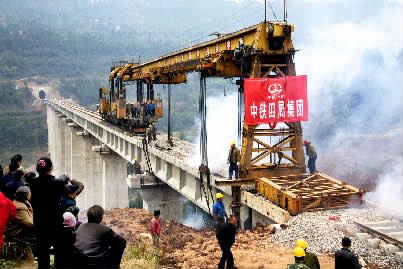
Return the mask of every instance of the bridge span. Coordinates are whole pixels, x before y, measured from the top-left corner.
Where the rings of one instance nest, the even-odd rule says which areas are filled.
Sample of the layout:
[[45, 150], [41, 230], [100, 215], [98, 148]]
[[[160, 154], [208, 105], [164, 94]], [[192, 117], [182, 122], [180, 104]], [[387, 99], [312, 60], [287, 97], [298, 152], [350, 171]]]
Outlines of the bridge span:
[[[102, 120], [98, 113], [87, 110], [79, 106], [59, 100], [52, 100], [48, 99], [43, 101], [47, 106], [48, 141], [50, 155], [54, 164], [54, 175], [68, 174], [84, 183], [85, 188], [82, 194], [77, 197], [77, 205], [84, 210], [97, 203], [107, 209], [128, 207], [128, 189], [139, 185], [136, 179], [127, 175], [127, 163], [136, 158], [142, 166], [146, 168], [146, 162], [142, 146], [142, 138], [125, 134], [123, 130], [109, 123]], [[183, 215], [183, 208], [178, 201], [182, 200], [177, 193], [189, 200], [209, 214], [214, 202], [209, 194], [206, 200], [207, 185], [204, 179], [201, 185], [197, 167], [190, 166], [183, 160], [177, 158], [168, 150], [150, 146], [148, 151], [151, 164], [155, 176], [167, 185], [142, 190], [145, 209], [152, 210], [162, 204], [170, 204], [162, 212], [162, 217], [166, 216], [180, 222]], [[241, 194], [241, 226], [246, 227], [253, 227], [258, 222], [263, 224], [274, 223], [285, 223], [290, 217], [289, 212], [278, 207], [262, 197], [242, 189]], [[231, 187], [225, 186], [215, 186], [216, 177], [212, 175], [212, 193], [214, 198], [217, 192], [223, 192], [227, 212], [231, 212]]]

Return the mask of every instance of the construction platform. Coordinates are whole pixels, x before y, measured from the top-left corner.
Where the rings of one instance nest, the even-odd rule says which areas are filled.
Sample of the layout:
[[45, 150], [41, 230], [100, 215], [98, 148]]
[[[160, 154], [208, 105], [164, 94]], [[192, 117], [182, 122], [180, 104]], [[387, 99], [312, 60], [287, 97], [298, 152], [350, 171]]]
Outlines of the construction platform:
[[267, 178], [259, 178], [256, 183], [256, 189], [258, 193], [272, 201], [275, 204], [288, 211], [293, 215], [307, 211], [345, 208], [350, 205], [356, 203], [362, 203], [362, 192], [360, 189], [333, 178], [323, 173], [316, 173], [312, 175], [295, 175]]
[[360, 189], [333, 178], [323, 173], [316, 173], [312, 175], [308, 174], [281, 176], [279, 177], [250, 179], [239, 179], [233, 180], [226, 178], [214, 180], [217, 186], [229, 186], [233, 187], [238, 186], [255, 185], [256, 192], [269, 200], [275, 205], [290, 212], [291, 215], [295, 215], [305, 211], [309, 211], [344, 208], [355, 203], [362, 203], [362, 192]]

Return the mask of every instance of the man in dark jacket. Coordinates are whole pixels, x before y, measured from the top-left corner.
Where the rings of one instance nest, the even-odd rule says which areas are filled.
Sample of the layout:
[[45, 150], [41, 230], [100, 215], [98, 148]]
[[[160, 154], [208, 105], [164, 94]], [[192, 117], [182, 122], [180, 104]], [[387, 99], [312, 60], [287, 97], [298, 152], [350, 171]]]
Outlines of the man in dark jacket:
[[81, 224], [76, 232], [76, 239], [75, 246], [79, 252], [84, 258], [83, 264], [81, 264], [81, 267], [86, 267], [90, 266], [110, 268], [119, 268], [121, 259], [126, 245], [126, 240], [112, 231], [109, 227], [101, 224], [103, 218], [104, 212], [103, 208], [97, 204], [87, 210], [88, 223]]
[[350, 250], [351, 246], [351, 241], [348, 237], [344, 237], [342, 240], [342, 249], [336, 251], [335, 256], [335, 269], [345, 269], [343, 268], [360, 269], [361, 267], [360, 263], [359, 265], [358, 257]]
[[[6, 189], [6, 185], [11, 182], [14, 182], [15, 180], [14, 174], [17, 169], [18, 169], [18, 165], [16, 164], [10, 163], [8, 168], [8, 172], [1, 178], [0, 179], [0, 190], [4, 193]], [[12, 197], [11, 201], [13, 199]]]
[[222, 251], [222, 256], [218, 265], [218, 268], [223, 268], [225, 267], [225, 263], [227, 263], [227, 269], [234, 268], [234, 262], [233, 255], [231, 251], [231, 248], [235, 241], [236, 229], [236, 225], [237, 221], [236, 217], [231, 215], [225, 223], [221, 225], [221, 226], [216, 236], [217, 239], [219, 244]]
[[229, 179], [232, 179], [233, 172], [235, 172], [235, 179], [238, 179], [238, 165], [240, 161], [241, 157], [239, 149], [236, 146], [234, 141], [232, 142], [231, 143], [231, 148], [230, 148], [227, 160], [227, 164], [229, 164]]
[[308, 168], [310, 172], [310, 174], [314, 174], [314, 173], [316, 170], [316, 164], [317, 154], [314, 146], [310, 141], [306, 140], [304, 140], [304, 145], [306, 148], [306, 153], [308, 156], [309, 157], [308, 162]]

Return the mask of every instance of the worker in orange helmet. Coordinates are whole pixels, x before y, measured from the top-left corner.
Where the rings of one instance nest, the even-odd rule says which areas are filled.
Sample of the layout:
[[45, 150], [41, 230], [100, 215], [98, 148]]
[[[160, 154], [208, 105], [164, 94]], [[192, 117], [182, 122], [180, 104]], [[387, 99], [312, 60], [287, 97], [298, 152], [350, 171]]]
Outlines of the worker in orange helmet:
[[318, 258], [314, 253], [308, 252], [307, 251], [308, 244], [307, 243], [304, 239], [298, 239], [296, 242], [296, 247], [298, 247], [302, 248], [305, 252], [304, 260], [304, 264], [307, 266], [311, 269], [320, 269], [320, 264], [318, 260]]
[[317, 154], [314, 145], [308, 140], [304, 140], [304, 145], [306, 149], [306, 153], [308, 156], [309, 157], [308, 162], [308, 168], [310, 172], [310, 174], [314, 174], [316, 170], [316, 164]]
[[233, 172], [235, 171], [235, 179], [238, 179], [238, 166], [241, 158], [239, 149], [234, 145], [237, 144], [233, 141], [232, 143], [231, 141], [231, 148], [230, 148], [227, 160], [227, 164], [229, 164], [229, 179], [232, 179]]

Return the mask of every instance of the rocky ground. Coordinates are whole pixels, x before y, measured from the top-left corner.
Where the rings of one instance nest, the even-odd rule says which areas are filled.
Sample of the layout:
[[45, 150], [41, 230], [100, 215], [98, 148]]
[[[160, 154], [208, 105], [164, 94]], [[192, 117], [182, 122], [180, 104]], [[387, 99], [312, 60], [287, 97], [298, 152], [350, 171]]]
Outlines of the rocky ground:
[[[172, 268], [216, 268], [221, 255], [221, 251], [215, 237], [215, 231], [203, 230], [199, 231], [183, 225], [163, 220], [161, 224], [161, 266]], [[271, 242], [271, 237], [268, 228], [262, 228], [252, 231], [240, 231], [236, 238], [236, 242], [233, 248], [236, 266], [243, 268], [285, 268], [287, 264], [293, 262], [293, 247], [283, 247]], [[149, 223], [151, 218], [151, 214], [143, 210], [137, 209], [114, 209], [106, 212], [105, 217], [105, 224], [111, 227], [127, 239], [129, 245], [144, 244], [151, 245], [151, 238], [149, 234]], [[319, 256], [320, 263], [325, 268], [334, 268], [334, 258], [330, 255], [327, 254]]]
[[342, 237], [347, 236], [352, 239], [352, 250], [367, 263], [367, 268], [402, 268], [402, 264], [397, 260], [393, 254], [386, 255], [381, 248], [375, 249], [370, 247], [365, 243], [355, 239], [349, 231], [344, 229], [339, 229], [342, 224], [351, 224], [355, 221], [360, 222], [372, 222], [386, 219], [378, 216], [377, 212], [373, 209], [365, 208], [367, 209], [357, 209], [333, 210], [303, 213], [291, 218], [287, 224], [288, 228], [280, 231], [271, 237], [271, 242], [280, 244], [285, 247], [292, 247], [298, 238], [303, 238], [308, 242], [309, 250], [317, 254], [322, 253], [334, 253], [340, 246]]

